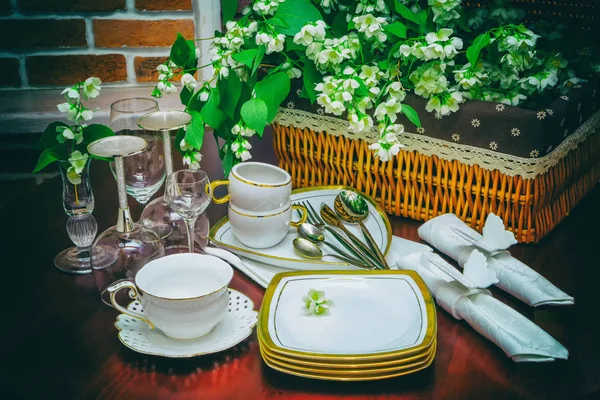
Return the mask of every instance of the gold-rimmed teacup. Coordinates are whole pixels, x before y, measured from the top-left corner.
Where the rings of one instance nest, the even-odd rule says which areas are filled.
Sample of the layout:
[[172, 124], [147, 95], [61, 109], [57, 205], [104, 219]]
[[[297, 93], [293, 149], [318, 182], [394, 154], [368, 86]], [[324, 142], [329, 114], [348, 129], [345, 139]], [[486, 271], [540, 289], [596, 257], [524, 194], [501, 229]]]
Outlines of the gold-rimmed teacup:
[[[127, 281], [116, 282], [107, 289], [110, 294], [111, 303], [120, 312], [148, 323], [151, 329], [158, 328], [167, 336], [174, 339], [183, 340], [195, 339], [207, 335], [225, 315], [229, 299], [227, 288], [233, 277], [233, 269], [229, 264], [214, 256], [191, 253], [171, 255], [154, 260], [145, 265], [136, 275], [135, 282]], [[119, 290], [129, 288], [129, 296], [139, 301], [143, 307], [143, 314], [135, 310], [130, 310], [118, 304], [116, 297]]]
[[[270, 164], [257, 162], [246, 162], [235, 165], [232, 169], [228, 180], [219, 180], [211, 182], [211, 187], [213, 195], [213, 201], [217, 204], [222, 204], [230, 201], [237, 207], [244, 210], [256, 212], [269, 212], [279, 209], [289, 203], [292, 189], [291, 180], [291, 176], [284, 170], [276, 166]], [[228, 194], [220, 198], [216, 197], [214, 193], [216, 188], [223, 185], [228, 185]]]
[[[255, 212], [241, 209], [232, 203], [229, 203], [229, 221], [231, 225], [233, 233], [239, 241], [249, 247], [260, 249], [272, 247], [280, 243], [288, 233], [290, 226], [296, 228], [307, 220], [308, 213], [305, 206], [288, 204], [269, 212]], [[292, 221], [292, 210], [298, 210], [303, 214], [299, 221]]]

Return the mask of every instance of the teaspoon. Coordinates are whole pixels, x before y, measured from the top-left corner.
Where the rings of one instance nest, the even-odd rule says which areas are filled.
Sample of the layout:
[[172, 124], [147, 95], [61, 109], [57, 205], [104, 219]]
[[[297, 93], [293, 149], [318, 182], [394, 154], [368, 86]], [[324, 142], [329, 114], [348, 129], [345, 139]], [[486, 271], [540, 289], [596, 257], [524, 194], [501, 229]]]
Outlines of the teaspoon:
[[339, 259], [351, 265], [354, 265], [361, 268], [369, 268], [361, 264], [356, 264], [355, 262], [344, 257], [336, 254], [324, 254], [320, 248], [310, 241], [304, 238], [297, 237], [293, 241], [293, 246], [295, 251], [302, 256], [306, 258], [311, 259], [317, 260], [327, 256], [334, 257]]
[[352, 260], [352, 263], [360, 265], [366, 268], [369, 268], [366, 266], [364, 266], [362, 261], [357, 259], [339, 248], [333, 244], [325, 240], [324, 234], [322, 230], [316, 226], [309, 223], [303, 223], [298, 226], [298, 231], [301, 236], [306, 239], [315, 244], [323, 243], [325, 245], [329, 247], [334, 251], [349, 260]]

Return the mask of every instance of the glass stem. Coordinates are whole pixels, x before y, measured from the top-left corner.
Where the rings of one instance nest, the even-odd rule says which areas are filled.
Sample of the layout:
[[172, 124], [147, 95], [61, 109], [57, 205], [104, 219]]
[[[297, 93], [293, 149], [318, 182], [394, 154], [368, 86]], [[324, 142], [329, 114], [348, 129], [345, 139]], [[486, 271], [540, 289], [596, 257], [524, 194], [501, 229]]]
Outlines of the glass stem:
[[197, 217], [192, 219], [185, 219], [188, 236], [188, 246], [190, 254], [195, 252], [194, 245], [194, 228]]

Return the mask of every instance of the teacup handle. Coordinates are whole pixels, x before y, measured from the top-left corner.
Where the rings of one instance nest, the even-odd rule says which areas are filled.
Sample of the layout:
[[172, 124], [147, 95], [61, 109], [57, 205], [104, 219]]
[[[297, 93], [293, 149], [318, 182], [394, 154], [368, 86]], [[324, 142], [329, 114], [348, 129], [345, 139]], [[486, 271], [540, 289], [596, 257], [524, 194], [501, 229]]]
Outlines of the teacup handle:
[[[210, 183], [210, 188], [212, 192], [212, 197], [215, 204], [222, 204], [227, 202], [231, 199], [229, 194], [221, 198], [217, 198], [214, 194], [217, 187], [224, 185], [229, 185], [229, 180], [216, 180]], [[207, 194], [208, 192], [208, 186], [207, 188]]]
[[116, 309], [122, 313], [141, 320], [149, 324], [150, 329], [155, 329], [154, 324], [147, 319], [144, 315], [138, 312], [127, 309], [118, 304], [116, 299], [116, 295], [121, 289], [128, 288], [130, 289], [129, 294], [130, 298], [135, 299], [141, 302], [138, 291], [134, 283], [130, 281], [124, 281], [117, 283], [110, 286], [107, 289], [110, 294], [110, 299], [112, 304]]
[[298, 222], [291, 221], [291, 226], [296, 228], [307, 220], [308, 213], [307, 208], [301, 205], [292, 205], [292, 210], [296, 210], [301, 211], [302, 215], [302, 216]]

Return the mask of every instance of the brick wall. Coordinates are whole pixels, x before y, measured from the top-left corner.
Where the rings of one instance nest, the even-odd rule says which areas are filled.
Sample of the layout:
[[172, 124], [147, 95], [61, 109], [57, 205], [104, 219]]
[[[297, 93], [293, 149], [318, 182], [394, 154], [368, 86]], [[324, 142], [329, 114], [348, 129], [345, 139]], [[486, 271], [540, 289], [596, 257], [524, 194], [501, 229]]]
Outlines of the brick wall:
[[[187, 38], [193, 38], [195, 34], [192, 0], [0, 0], [0, 88], [41, 88], [67, 85], [94, 75], [113, 85], [129, 86], [156, 80], [155, 67], [168, 56], [170, 47], [179, 31]], [[195, 0], [198, 15], [207, 0]]]

